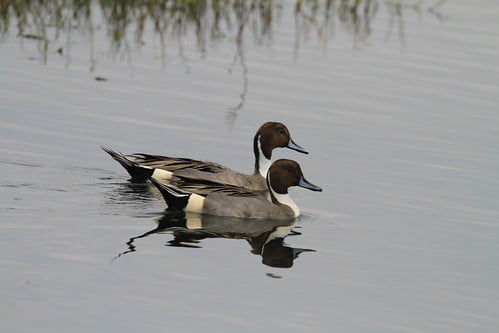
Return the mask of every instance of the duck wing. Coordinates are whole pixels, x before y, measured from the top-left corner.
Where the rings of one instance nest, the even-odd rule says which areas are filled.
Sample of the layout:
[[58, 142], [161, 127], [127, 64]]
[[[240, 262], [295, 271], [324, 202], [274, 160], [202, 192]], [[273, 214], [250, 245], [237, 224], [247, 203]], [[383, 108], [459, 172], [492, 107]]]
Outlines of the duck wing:
[[240, 187], [252, 190], [264, 190], [267, 188], [265, 179], [258, 174], [248, 175], [235, 171], [223, 165], [208, 161], [198, 160], [187, 158], [171, 157], [159, 155], [141, 154], [128, 155], [133, 161], [133, 162], [146, 167], [166, 170], [175, 174], [174, 176], [189, 178], [193, 182], [194, 180], [205, 181], [204, 186], [217, 183], [231, 186]]
[[134, 162], [148, 167], [161, 169], [173, 172], [181, 170], [190, 169], [198, 170], [203, 172], [216, 173], [232, 171], [231, 169], [217, 163], [187, 158], [171, 157], [159, 155], [154, 155], [139, 153], [128, 155], [126, 156], [132, 158]]
[[227, 196], [242, 197], [259, 197], [265, 195], [264, 191], [251, 190], [243, 187], [226, 184], [215, 182], [209, 180], [197, 179], [192, 179], [187, 177], [177, 176], [170, 180], [170, 184], [179, 189], [183, 191], [194, 193], [204, 196], [212, 194], [222, 194]]

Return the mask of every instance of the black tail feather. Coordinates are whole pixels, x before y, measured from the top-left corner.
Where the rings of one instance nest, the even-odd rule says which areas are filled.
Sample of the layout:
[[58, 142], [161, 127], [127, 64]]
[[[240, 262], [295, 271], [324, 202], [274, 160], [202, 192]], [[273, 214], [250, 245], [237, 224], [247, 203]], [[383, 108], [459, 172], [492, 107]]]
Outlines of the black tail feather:
[[178, 189], [168, 185], [162, 184], [151, 178], [151, 180], [158, 189], [159, 190], [168, 206], [168, 209], [175, 210], [182, 210], [187, 206], [191, 193], [185, 193]]
[[110, 149], [101, 146], [101, 148], [111, 156], [115, 160], [121, 164], [127, 171], [130, 175], [132, 181], [137, 182], [143, 182], [150, 178], [154, 172], [153, 168], [143, 166], [129, 159], [124, 155], [120, 153], [117, 153]]

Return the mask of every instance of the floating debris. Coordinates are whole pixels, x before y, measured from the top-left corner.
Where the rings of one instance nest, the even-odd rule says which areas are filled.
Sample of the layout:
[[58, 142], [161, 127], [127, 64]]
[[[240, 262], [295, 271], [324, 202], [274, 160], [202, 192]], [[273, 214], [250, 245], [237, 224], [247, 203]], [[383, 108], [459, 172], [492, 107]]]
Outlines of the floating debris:
[[272, 273], [266, 273], [266, 276], [276, 279], [280, 279], [283, 277]]
[[45, 37], [40, 35], [30, 34], [25, 34], [21, 35], [21, 37], [29, 39], [37, 40], [42, 41], [46, 41], [47, 43], [48, 39]]

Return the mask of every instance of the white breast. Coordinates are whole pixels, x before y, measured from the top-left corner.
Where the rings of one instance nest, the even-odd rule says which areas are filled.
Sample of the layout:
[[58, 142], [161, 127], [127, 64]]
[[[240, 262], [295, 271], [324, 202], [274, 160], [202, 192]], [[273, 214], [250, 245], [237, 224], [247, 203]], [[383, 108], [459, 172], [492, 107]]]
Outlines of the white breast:
[[298, 217], [300, 214], [299, 208], [298, 207], [288, 194], [279, 194], [275, 192], [271, 187], [270, 190], [278, 202], [285, 205], [289, 206], [293, 211], [294, 213], [294, 217]]

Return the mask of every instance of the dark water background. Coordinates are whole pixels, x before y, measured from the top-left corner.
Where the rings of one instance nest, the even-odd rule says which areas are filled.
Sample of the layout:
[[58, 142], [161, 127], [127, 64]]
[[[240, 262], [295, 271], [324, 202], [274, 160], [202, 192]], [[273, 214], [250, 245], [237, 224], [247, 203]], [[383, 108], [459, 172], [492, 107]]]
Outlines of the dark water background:
[[[16, 2], [0, 1], [0, 253], [0, 327], [3, 332], [237, 332], [496, 332], [499, 326], [499, 22], [497, 1], [358, 1], [303, 1], [299, 2], [229, 1], [218, 8], [215, 3], [171, 1], [162, 9], [132, 2]], [[127, 153], [144, 152], [209, 159], [249, 173], [252, 169], [251, 141], [257, 127], [268, 119], [287, 123], [296, 142], [310, 150], [307, 156], [279, 149], [274, 156], [298, 159], [308, 180], [324, 188], [322, 194], [296, 189], [291, 193], [304, 215], [295, 225], [247, 224], [236, 221], [163, 215], [165, 206], [153, 188], [128, 183], [125, 171], [98, 148], [101, 144]]]

